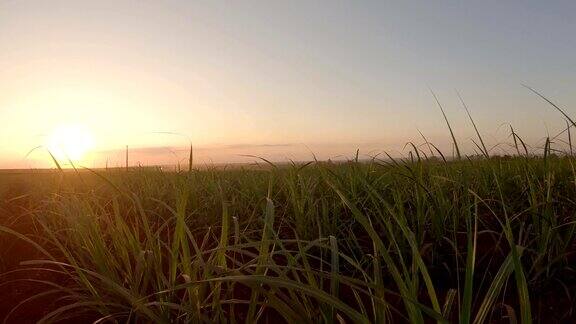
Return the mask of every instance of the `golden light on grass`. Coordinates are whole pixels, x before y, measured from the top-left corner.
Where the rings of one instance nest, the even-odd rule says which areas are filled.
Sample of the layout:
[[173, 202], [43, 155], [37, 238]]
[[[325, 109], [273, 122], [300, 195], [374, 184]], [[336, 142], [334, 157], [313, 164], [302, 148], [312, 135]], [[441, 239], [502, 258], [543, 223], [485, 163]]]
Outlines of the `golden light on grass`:
[[55, 128], [50, 135], [46, 146], [53, 156], [57, 159], [63, 161], [68, 161], [77, 162], [81, 161], [94, 146], [94, 140], [92, 134], [88, 128], [81, 125], [62, 125]]

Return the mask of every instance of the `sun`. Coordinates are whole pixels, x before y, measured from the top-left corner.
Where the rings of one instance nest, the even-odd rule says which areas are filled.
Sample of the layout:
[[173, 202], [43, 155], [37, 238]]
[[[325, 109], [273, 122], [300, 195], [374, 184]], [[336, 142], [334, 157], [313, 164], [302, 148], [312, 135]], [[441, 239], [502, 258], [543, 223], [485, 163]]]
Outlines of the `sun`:
[[78, 125], [62, 125], [53, 130], [48, 139], [47, 148], [54, 157], [59, 160], [77, 162], [82, 160], [85, 156], [93, 147], [94, 143], [92, 135], [88, 128]]

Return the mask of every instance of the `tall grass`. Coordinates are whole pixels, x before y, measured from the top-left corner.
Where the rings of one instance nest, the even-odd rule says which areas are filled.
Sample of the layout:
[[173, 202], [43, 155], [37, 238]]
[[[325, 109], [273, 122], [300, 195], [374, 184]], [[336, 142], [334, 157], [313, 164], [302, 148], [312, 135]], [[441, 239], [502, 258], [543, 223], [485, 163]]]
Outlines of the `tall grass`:
[[[575, 200], [576, 176], [572, 154], [553, 155], [548, 141], [543, 154], [529, 154], [527, 146], [511, 127], [511, 136], [519, 157], [500, 157], [490, 154], [463, 100], [461, 101], [478, 136], [478, 148], [484, 156], [463, 158], [442, 106], [440, 107], [452, 135], [458, 160], [447, 161], [441, 151], [423, 136], [423, 145], [410, 144], [415, 159], [353, 160], [343, 163], [319, 162], [281, 166], [271, 164], [257, 168], [196, 170], [190, 165], [186, 172], [167, 172], [160, 169], [136, 168], [62, 172], [34, 181], [30, 190], [35, 196], [25, 216], [35, 224], [34, 236], [21, 234], [7, 226], [0, 226], [1, 238], [19, 240], [40, 250], [41, 257], [24, 262], [9, 272], [46, 272], [67, 278], [66, 283], [28, 278], [30, 284], [47, 286], [43, 292], [20, 301], [5, 319], [6, 324], [14, 321], [19, 309], [55, 295], [63, 302], [42, 317], [41, 323], [85, 316], [98, 323], [109, 322], [201, 323], [206, 322], [314, 322], [339, 323], [434, 322], [484, 323], [502, 319], [526, 323], [549, 315], [542, 305], [551, 306], [545, 295], [553, 291], [557, 301], [573, 302], [570, 292], [576, 285], [572, 270], [576, 231]], [[575, 319], [571, 307], [564, 307], [556, 320]], [[189, 159], [192, 165], [192, 146]]]

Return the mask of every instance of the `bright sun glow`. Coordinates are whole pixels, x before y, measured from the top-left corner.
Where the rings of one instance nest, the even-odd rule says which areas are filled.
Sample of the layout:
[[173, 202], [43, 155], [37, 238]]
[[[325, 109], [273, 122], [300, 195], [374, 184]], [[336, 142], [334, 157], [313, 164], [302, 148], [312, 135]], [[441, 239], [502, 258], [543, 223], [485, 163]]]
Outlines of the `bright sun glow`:
[[74, 162], [81, 161], [89, 151], [93, 148], [94, 144], [93, 137], [88, 129], [79, 125], [64, 125], [54, 129], [48, 140], [47, 147], [56, 159], [65, 161], [70, 160]]

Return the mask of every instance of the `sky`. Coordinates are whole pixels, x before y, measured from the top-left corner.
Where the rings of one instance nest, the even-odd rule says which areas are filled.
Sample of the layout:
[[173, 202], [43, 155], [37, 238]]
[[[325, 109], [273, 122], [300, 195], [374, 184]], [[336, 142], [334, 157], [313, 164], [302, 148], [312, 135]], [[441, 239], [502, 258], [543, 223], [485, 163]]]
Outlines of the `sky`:
[[399, 156], [406, 153], [405, 142], [423, 143], [418, 131], [450, 154], [450, 136], [430, 89], [438, 95], [463, 150], [473, 153], [474, 132], [455, 92], [460, 91], [489, 147], [507, 140], [509, 123], [528, 142], [537, 147], [548, 134], [554, 135], [566, 124], [561, 115], [521, 85], [535, 88], [576, 116], [576, 37], [576, 1], [84, 1], [0, 1], [0, 168], [50, 167], [49, 149], [56, 150], [60, 140], [83, 152], [77, 163], [88, 167], [123, 164], [125, 146], [129, 146], [130, 164], [175, 164], [186, 160], [190, 141], [195, 147], [195, 163], [247, 162], [254, 159], [242, 155], [256, 155], [275, 160], [309, 160], [313, 154], [322, 159], [351, 157], [359, 149], [363, 158], [384, 151]]

